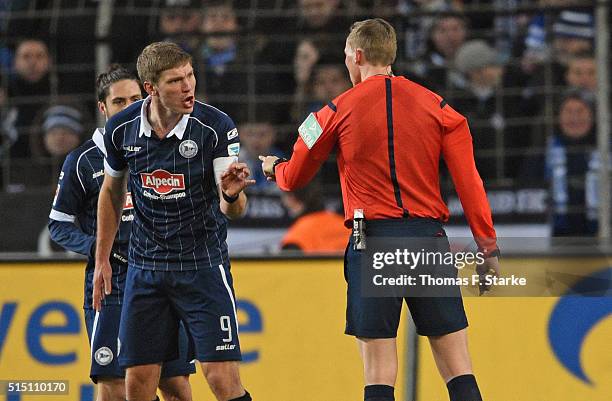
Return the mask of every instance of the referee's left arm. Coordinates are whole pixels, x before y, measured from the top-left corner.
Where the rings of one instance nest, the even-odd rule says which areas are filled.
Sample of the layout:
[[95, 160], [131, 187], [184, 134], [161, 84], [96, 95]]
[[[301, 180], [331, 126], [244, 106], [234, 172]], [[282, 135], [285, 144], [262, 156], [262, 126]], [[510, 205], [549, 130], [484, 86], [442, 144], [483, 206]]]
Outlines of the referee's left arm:
[[442, 153], [452, 178], [467, 220], [479, 249], [487, 256], [497, 250], [497, 241], [492, 219], [490, 207], [486, 195], [483, 182], [477, 170], [474, 157], [472, 139], [466, 118], [457, 112], [450, 105], [445, 105], [442, 110], [442, 122], [443, 128]]

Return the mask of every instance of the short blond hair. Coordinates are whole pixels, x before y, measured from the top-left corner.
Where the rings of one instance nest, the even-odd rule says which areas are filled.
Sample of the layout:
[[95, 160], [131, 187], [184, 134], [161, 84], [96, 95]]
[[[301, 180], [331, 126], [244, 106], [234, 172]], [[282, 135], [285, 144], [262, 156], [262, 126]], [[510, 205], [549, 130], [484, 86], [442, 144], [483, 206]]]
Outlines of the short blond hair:
[[187, 63], [192, 63], [192, 57], [175, 43], [169, 42], [154, 42], [145, 47], [137, 59], [137, 69], [139, 77], [142, 82], [148, 81], [156, 84], [163, 71], [185, 65]]
[[392, 25], [382, 18], [375, 18], [356, 22], [351, 26], [347, 41], [350, 47], [354, 50], [361, 48], [368, 62], [377, 66], [387, 66], [393, 64], [396, 58], [397, 48], [396, 32]]

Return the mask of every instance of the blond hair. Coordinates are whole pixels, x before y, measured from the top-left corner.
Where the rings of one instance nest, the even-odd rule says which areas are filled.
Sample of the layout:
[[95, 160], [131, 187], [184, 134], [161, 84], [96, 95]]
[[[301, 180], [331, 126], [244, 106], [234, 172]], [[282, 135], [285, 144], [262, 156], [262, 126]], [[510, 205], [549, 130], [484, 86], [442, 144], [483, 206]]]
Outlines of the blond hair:
[[145, 47], [137, 59], [137, 69], [140, 80], [144, 83], [146, 81], [156, 84], [163, 71], [184, 65], [192, 62], [192, 57], [175, 43], [169, 42], [154, 42]]
[[356, 22], [351, 26], [347, 41], [349, 45], [353, 50], [362, 49], [366, 60], [373, 65], [378, 66], [386, 66], [391, 65], [395, 61], [397, 49], [396, 32], [392, 25], [382, 18], [375, 18]]

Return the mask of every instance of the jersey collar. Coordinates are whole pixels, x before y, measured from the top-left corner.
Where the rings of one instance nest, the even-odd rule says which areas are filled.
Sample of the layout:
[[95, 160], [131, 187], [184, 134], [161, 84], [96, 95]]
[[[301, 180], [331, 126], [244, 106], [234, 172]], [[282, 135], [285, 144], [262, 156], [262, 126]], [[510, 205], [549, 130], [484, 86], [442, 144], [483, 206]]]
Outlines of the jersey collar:
[[[143, 102], [141, 106], [141, 111], [140, 116], [141, 120], [139, 133], [139, 137], [145, 136], [147, 137], [151, 137], [151, 133], [153, 129], [147, 118], [146, 110], [151, 101], [151, 97], [149, 95]], [[170, 132], [166, 137], [176, 136], [180, 140], [182, 140], [186, 128], [189, 120], [190, 114], [184, 114], [177, 124]]]
[[102, 151], [105, 156], [106, 156], [106, 151], [103, 136], [104, 132], [104, 128], [96, 128], [93, 134], [92, 139], [97, 147]]

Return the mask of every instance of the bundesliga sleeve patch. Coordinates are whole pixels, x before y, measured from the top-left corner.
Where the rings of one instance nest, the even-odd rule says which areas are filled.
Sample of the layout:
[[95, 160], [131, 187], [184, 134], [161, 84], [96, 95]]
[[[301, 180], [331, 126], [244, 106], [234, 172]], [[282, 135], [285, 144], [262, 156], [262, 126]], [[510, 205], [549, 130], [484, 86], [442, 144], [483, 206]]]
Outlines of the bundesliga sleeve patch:
[[228, 145], [227, 149], [229, 157], [230, 156], [238, 156], [239, 154], [240, 148], [240, 144], [238, 143], [235, 143]]
[[313, 149], [312, 148], [317, 141], [321, 135], [323, 131], [321, 127], [314, 114], [310, 112], [310, 114], [299, 127], [298, 130], [300, 136], [305, 143], [308, 149]]

